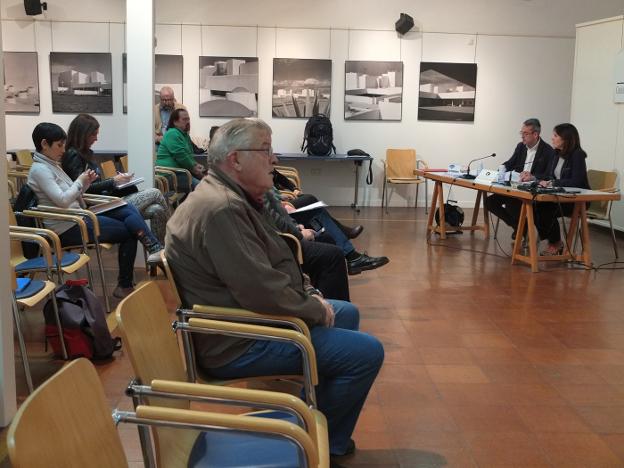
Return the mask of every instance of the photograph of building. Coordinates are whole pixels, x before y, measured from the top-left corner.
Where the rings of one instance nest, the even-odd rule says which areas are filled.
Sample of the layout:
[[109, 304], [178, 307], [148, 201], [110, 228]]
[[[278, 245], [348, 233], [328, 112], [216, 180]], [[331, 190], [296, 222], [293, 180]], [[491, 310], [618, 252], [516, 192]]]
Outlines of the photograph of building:
[[345, 120], [387, 120], [400, 121], [402, 113], [403, 67], [403, 62], [387, 61], [345, 61], [345, 93], [344, 116]]
[[419, 89], [418, 120], [453, 121], [474, 121], [477, 69], [477, 63], [444, 63], [422, 62], [420, 69], [420, 84]]
[[3, 56], [4, 70], [4, 93], [5, 91], [4, 104], [6, 113], [40, 113], [38, 74], [38, 54], [35, 52], [4, 52]]
[[256, 117], [258, 113], [258, 57], [231, 57], [199, 56], [199, 117]]
[[315, 59], [295, 59], [273, 58], [273, 84], [272, 117], [295, 118], [307, 118], [315, 114], [320, 113], [329, 116], [330, 112], [331, 90], [331, 70], [332, 64], [331, 60]]
[[55, 113], [113, 113], [111, 57], [111, 53], [72, 53], [50, 52], [50, 68], [52, 95], [52, 108]]

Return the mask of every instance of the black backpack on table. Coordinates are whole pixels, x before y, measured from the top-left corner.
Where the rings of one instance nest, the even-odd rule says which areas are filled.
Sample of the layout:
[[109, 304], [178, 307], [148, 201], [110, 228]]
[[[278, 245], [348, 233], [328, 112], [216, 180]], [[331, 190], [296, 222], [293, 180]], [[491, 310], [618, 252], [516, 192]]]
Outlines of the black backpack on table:
[[329, 118], [323, 114], [316, 114], [310, 117], [306, 124], [303, 141], [301, 147], [301, 151], [307, 151], [307, 154], [315, 156], [327, 156], [331, 154], [333, 149], [335, 155], [336, 149], [333, 143], [333, 130], [331, 122]]

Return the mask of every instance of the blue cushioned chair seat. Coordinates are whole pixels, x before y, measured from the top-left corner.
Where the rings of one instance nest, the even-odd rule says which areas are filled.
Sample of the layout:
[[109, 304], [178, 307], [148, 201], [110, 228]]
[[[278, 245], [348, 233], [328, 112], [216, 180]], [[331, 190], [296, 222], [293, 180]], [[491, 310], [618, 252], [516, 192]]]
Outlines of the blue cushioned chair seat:
[[[14, 268], [18, 274], [19, 272], [46, 268], [46, 263], [44, 257], [37, 257], [21, 263]], [[61, 266], [64, 267], [71, 265], [81, 258], [79, 254], [72, 252], [67, 252], [62, 256], [61, 261]], [[52, 257], [52, 265], [49, 266], [53, 268], [56, 266], [56, 257], [54, 254]]]
[[[236, 431], [225, 431], [214, 430], [201, 433], [195, 443], [191, 452], [187, 467], [192, 468], [208, 467], [231, 468], [237, 467], [276, 468], [297, 468], [301, 467], [300, 458], [300, 451], [297, 445], [284, 438], [261, 434]], [[297, 418], [285, 412], [273, 411], [259, 414], [256, 417], [278, 419], [297, 424]]]
[[45, 287], [45, 282], [40, 280], [31, 280], [29, 284], [20, 291], [15, 293], [16, 299], [28, 298], [36, 294], [40, 291]]

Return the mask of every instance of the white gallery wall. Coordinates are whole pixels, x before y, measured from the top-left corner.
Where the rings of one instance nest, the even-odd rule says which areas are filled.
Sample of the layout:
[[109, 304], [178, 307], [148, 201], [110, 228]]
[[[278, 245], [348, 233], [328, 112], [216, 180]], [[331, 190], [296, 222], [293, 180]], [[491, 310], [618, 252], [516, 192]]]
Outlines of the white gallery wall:
[[[580, 132], [582, 145], [588, 154], [588, 167], [608, 171], [615, 169], [618, 173], [618, 183], [621, 191], [624, 187], [622, 177], [624, 173], [624, 103], [614, 103], [614, 97], [616, 78], [616, 58], [624, 46], [624, 17], [620, 16], [594, 22], [577, 25], [577, 35], [571, 113], [573, 122], [577, 124]], [[620, 201], [612, 205], [612, 215], [614, 226], [624, 231], [624, 203]], [[624, 81], [623, 73], [617, 81]], [[623, 56], [622, 70], [624, 73], [624, 58]]]
[[[553, 125], [569, 120], [574, 51], [574, 20], [622, 2], [608, 0], [591, 10], [575, 0], [569, 12], [553, 11], [547, 0], [533, 0], [530, 7], [525, 0], [477, 1], [468, 9], [460, 1], [431, 6], [424, 2], [394, 1], [386, 9], [371, 1], [318, 2], [314, 7], [280, 0], [265, 2], [225, 2], [190, 0], [182, 6], [160, 1], [156, 2], [156, 53], [184, 55], [184, 93], [180, 97], [191, 113], [192, 133], [207, 136], [209, 128], [226, 120], [199, 117], [198, 60], [200, 55], [259, 56], [259, 114], [274, 130], [274, 149], [279, 152], [298, 152], [306, 120], [271, 118], [272, 58], [328, 58], [333, 61], [331, 115], [338, 152], [360, 147], [374, 156], [374, 185], [364, 186], [365, 170], [361, 174], [360, 204], [379, 205], [381, 200], [382, 164], [387, 147], [413, 147], [432, 167], [444, 167], [453, 162], [467, 163], [472, 158], [496, 152], [499, 156], [487, 165], [494, 167], [509, 157], [517, 141], [521, 121], [529, 117], [541, 118], [548, 142]], [[66, 0], [59, 6], [51, 4], [48, 12], [34, 21], [18, 14], [19, 1], [2, 0], [4, 19], [1, 27], [5, 51], [38, 51], [41, 112], [39, 116], [7, 115], [7, 148], [31, 147], [30, 133], [37, 122], [49, 119], [66, 127], [74, 116], [50, 112], [49, 51], [112, 52], [114, 114], [97, 116], [102, 125], [97, 149], [125, 149], [127, 145], [126, 117], [122, 112], [121, 55], [124, 51], [124, 1], [105, 2]], [[344, 60], [401, 60], [404, 64], [403, 108], [401, 122], [344, 121]], [[417, 121], [419, 70], [421, 61], [478, 63], [475, 121], [471, 123]], [[323, 162], [299, 162], [306, 190], [334, 205], [349, 205], [353, 192], [353, 169], [349, 163]], [[414, 15], [418, 27], [401, 39], [391, 28], [401, 10]], [[391, 205], [402, 206], [413, 203], [414, 187], [402, 187], [392, 194]], [[469, 207], [474, 193], [456, 190], [453, 197]], [[421, 192], [420, 205], [425, 204]]]

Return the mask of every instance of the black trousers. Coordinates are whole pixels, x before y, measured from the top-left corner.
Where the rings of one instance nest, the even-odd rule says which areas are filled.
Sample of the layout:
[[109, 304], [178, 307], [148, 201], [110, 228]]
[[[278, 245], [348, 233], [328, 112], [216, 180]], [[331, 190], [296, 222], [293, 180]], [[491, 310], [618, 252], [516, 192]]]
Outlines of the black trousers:
[[548, 242], [552, 244], [558, 243], [561, 239], [561, 233], [558, 218], [564, 216], [571, 216], [574, 209], [574, 203], [566, 203], [540, 202], [534, 204], [534, 221], [541, 239], [548, 239]]
[[346, 301], [350, 300], [347, 268], [345, 259], [342, 250], [335, 245], [316, 241], [310, 241], [302, 240], [301, 244], [303, 256], [303, 262], [302, 269], [310, 278], [313, 285], [322, 292], [323, 296], [328, 299], [333, 299]]
[[489, 212], [498, 217], [515, 231], [518, 225], [522, 202], [518, 199], [496, 194], [494, 194], [487, 197], [485, 201], [485, 205]]

